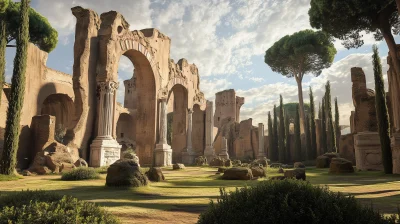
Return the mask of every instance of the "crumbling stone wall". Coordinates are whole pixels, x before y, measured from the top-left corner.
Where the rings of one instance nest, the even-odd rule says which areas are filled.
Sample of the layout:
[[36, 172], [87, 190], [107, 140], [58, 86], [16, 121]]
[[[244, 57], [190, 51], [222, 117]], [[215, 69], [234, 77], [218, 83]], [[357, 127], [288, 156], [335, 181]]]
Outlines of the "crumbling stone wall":
[[240, 122], [240, 109], [241, 107], [244, 103], [244, 99], [245, 98], [236, 96], [236, 93], [234, 89], [228, 89], [230, 90], [226, 90], [216, 93], [215, 102], [216, 107], [214, 117], [214, 126], [218, 128], [222, 127], [223, 121], [224, 119], [229, 118], [234, 121], [236, 122]]

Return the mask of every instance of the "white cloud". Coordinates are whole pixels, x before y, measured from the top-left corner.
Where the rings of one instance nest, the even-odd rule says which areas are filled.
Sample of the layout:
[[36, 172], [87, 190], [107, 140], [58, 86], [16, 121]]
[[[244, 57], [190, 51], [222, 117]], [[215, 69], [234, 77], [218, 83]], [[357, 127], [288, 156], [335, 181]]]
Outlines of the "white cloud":
[[232, 83], [225, 79], [215, 79], [217, 78], [211, 79], [206, 79], [202, 78], [200, 83], [200, 87], [203, 93], [205, 93], [205, 97], [207, 100], [211, 100], [214, 101], [215, 97], [215, 93], [227, 89], [231, 86]]

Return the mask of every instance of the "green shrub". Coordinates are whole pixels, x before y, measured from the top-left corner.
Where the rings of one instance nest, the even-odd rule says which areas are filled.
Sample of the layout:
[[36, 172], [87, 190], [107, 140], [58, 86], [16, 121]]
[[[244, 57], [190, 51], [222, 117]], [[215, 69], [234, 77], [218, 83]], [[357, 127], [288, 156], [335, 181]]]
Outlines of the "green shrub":
[[89, 167], [80, 167], [76, 168], [71, 170], [71, 171], [63, 173], [61, 178], [62, 180], [71, 181], [80, 180], [95, 179], [99, 179], [100, 177], [99, 173], [93, 168]]
[[102, 174], [107, 174], [107, 170], [109, 166], [102, 166], [100, 167], [94, 168], [97, 173]]
[[42, 191], [23, 191], [0, 197], [0, 202], [3, 206], [0, 207], [0, 224], [15, 223], [30, 223], [34, 224], [45, 223], [52, 223], [56, 224], [67, 223], [119, 223], [119, 220], [101, 208], [92, 203], [78, 200], [78, 199], [68, 196], [63, 197]]
[[307, 182], [292, 180], [264, 181], [255, 186], [242, 188], [230, 193], [226, 193], [224, 189], [221, 189], [221, 196], [217, 201], [218, 203], [211, 202], [207, 210], [200, 215], [198, 222], [200, 224], [216, 223], [220, 224], [229, 223], [284, 223], [288, 224], [293, 223], [326, 223], [343, 224], [347, 223], [358, 224], [366, 224], [395, 223], [395, 217], [384, 218], [383, 215], [369, 207], [364, 207], [353, 197], [329, 191], [326, 187], [316, 187]]

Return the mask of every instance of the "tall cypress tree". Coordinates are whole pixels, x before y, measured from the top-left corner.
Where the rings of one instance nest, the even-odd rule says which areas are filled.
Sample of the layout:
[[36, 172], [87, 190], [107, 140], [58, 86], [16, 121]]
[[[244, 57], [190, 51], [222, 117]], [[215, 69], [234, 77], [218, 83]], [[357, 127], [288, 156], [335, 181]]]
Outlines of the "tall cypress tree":
[[331, 149], [333, 152], [337, 152], [336, 141], [336, 136], [334, 128], [333, 118], [332, 113], [331, 94], [330, 89], [330, 82], [328, 81], [327, 80], [325, 98], [326, 102], [325, 107], [326, 105], [327, 111], [328, 129], [330, 134], [331, 142]]
[[321, 105], [321, 101], [319, 104], [318, 117], [318, 119], [321, 119], [322, 117]]
[[323, 97], [322, 102], [322, 106], [320, 110], [321, 110], [321, 145], [322, 151], [323, 153], [327, 152], [327, 140], [326, 123], [325, 105], [325, 100]]
[[274, 141], [273, 130], [273, 126], [271, 117], [271, 113], [269, 111], [268, 114], [268, 128], [269, 144], [268, 157], [271, 161], [272, 160], [273, 154]]
[[373, 65], [374, 69], [375, 89], [376, 110], [378, 121], [378, 129], [380, 137], [382, 156], [384, 171], [387, 174], [391, 174], [393, 168], [392, 159], [392, 155], [390, 141], [390, 126], [387, 106], [386, 101], [386, 95], [384, 86], [384, 82], [382, 74], [381, 60], [378, 52], [378, 48], [375, 44], [373, 47]]
[[310, 119], [308, 113], [306, 116], [306, 131], [305, 129], [306, 136], [305, 134], [306, 140], [306, 155], [304, 157], [307, 159], [305, 160], [310, 160], [315, 159], [311, 157], [312, 152], [311, 140]]
[[285, 159], [285, 139], [286, 141], [285, 134], [285, 128], [284, 115], [283, 102], [282, 95], [280, 95], [280, 102], [279, 121], [279, 161], [283, 163]]
[[337, 97], [336, 96], [334, 100], [335, 102], [335, 130], [336, 136], [335, 134], [336, 140], [335, 138], [337, 150], [338, 152], [339, 146], [339, 141], [341, 133], [339, 121], [339, 113]]
[[287, 113], [285, 113], [285, 135], [286, 139], [285, 150], [285, 162], [290, 162], [291, 155], [290, 154], [290, 124], [289, 117]]
[[300, 107], [296, 106], [296, 112], [294, 130], [294, 148], [295, 146], [294, 153], [294, 158], [295, 162], [297, 162], [301, 161], [301, 144], [300, 129], [300, 125], [299, 108]]
[[21, 111], [23, 104], [25, 89], [25, 78], [27, 59], [27, 53], [29, 38], [29, 18], [28, 13], [30, 0], [22, 0], [20, 6], [20, 24], [16, 42], [17, 47], [14, 62], [13, 74], [10, 95], [9, 105], [7, 113], [7, 118], [4, 139], [4, 145], [0, 162], [0, 173], [3, 174], [9, 175], [13, 174], [16, 166], [16, 158], [19, 140]]
[[309, 89], [310, 93], [309, 92], [310, 100], [310, 122], [311, 148], [309, 155], [310, 156], [309, 159], [315, 159], [316, 157], [317, 143], [316, 138], [316, 134], [315, 115], [315, 109], [313, 93], [311, 86], [310, 87]]
[[273, 156], [272, 160], [275, 161], [277, 161], [279, 159], [278, 156], [278, 138], [279, 140], [278, 131], [278, 121], [276, 109], [276, 105], [274, 105], [274, 113], [273, 130], [274, 141], [273, 152]]

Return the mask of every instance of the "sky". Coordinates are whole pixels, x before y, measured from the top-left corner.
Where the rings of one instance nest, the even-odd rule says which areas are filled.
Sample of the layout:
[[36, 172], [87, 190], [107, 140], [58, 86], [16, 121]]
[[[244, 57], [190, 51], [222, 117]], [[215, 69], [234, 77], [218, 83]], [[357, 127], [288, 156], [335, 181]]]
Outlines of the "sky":
[[[298, 102], [297, 84], [293, 78], [287, 78], [277, 73], [272, 72], [268, 65], [264, 63], [265, 51], [282, 37], [304, 29], [310, 29], [308, 13], [311, 0], [172, 0], [31, 0], [31, 6], [48, 19], [51, 24], [59, 33], [59, 42], [57, 48], [50, 53], [47, 63], [49, 67], [72, 75], [75, 18], [69, 9], [77, 5], [95, 10], [99, 14], [112, 10], [120, 12], [128, 22], [132, 31], [147, 28], [156, 28], [171, 38], [171, 57], [176, 63], [181, 57], [198, 66], [200, 77], [200, 87], [208, 100], [214, 100], [216, 92], [228, 89], [235, 89], [238, 96], [246, 97], [241, 110], [241, 120], [253, 118], [253, 126], [262, 123], [267, 124], [267, 113], [272, 110], [274, 104], [279, 104], [279, 95], [282, 94], [284, 103]], [[384, 42], [376, 42], [371, 34], [364, 34], [364, 46], [357, 49], [346, 50], [341, 44], [340, 40], [334, 42], [338, 52], [331, 67], [324, 70], [318, 78], [308, 74], [303, 81], [304, 102], [308, 102], [308, 89], [310, 85], [313, 89], [317, 106], [324, 92], [326, 81], [330, 80], [332, 97], [338, 97], [341, 125], [349, 125], [350, 112], [354, 109], [352, 101], [350, 67], [362, 67], [366, 75], [368, 88], [374, 89], [371, 55], [373, 43], [379, 46], [384, 74], [388, 68], [386, 61], [388, 49]], [[132, 78], [133, 65], [127, 58], [122, 57], [119, 66], [119, 82]], [[10, 80], [15, 49], [7, 49], [6, 82]], [[123, 103], [123, 84], [118, 91], [118, 101]], [[396, 42], [400, 38], [395, 36]]]

